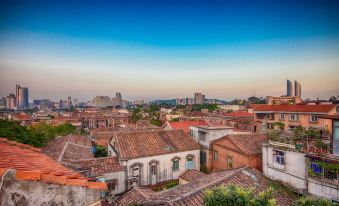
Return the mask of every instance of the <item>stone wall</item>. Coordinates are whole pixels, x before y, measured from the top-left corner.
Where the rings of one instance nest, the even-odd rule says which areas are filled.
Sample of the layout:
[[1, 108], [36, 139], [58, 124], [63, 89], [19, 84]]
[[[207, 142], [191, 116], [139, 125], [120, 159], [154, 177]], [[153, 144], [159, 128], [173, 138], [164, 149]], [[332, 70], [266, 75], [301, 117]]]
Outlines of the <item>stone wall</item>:
[[100, 200], [100, 190], [96, 189], [90, 189], [86, 187], [74, 186], [69, 186], [53, 184], [44, 183], [39, 181], [25, 181], [15, 180], [15, 175], [14, 171], [6, 174], [4, 178], [0, 193], [0, 205], [9, 206], [47, 206], [52, 205], [59, 206], [88, 205], [92, 203], [96, 202]]

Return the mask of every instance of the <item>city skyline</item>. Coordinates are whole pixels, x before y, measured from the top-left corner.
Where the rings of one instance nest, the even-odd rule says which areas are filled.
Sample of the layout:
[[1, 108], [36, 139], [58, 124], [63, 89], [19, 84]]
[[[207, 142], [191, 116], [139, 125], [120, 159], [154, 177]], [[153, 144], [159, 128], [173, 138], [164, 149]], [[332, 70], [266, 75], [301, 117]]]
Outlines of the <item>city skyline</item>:
[[[296, 79], [302, 83], [303, 89], [302, 94], [303, 98], [327, 98], [338, 95], [339, 57], [339, 22], [338, 5], [335, 1], [313, 2], [300, 1], [287, 4], [277, 1], [273, 3], [263, 2], [261, 4], [212, 1], [185, 2], [167, 1], [160, 3], [151, 0], [144, 3], [115, 1], [111, 3], [98, 3], [68, 4], [60, 2], [20, 3], [5, 2], [1, 9], [0, 36], [0, 96], [3, 97], [15, 92], [14, 84], [26, 85], [30, 90], [29, 100], [45, 98], [56, 100], [69, 96], [76, 97], [81, 101], [89, 100], [98, 95], [114, 96], [116, 91], [120, 91], [126, 99], [170, 99], [178, 97], [191, 97], [194, 92], [202, 92], [209, 98], [216, 98], [229, 100], [251, 96], [284, 95], [286, 91], [284, 86], [287, 78]], [[321, 86], [326, 82], [326, 87]]]

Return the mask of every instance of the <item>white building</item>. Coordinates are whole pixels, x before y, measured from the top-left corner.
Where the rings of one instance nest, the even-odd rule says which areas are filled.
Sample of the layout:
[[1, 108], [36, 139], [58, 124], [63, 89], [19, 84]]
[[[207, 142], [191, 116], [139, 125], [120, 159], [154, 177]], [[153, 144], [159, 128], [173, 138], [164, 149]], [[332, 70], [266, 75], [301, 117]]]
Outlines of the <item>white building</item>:
[[268, 177], [275, 180], [278, 180], [295, 189], [300, 193], [308, 193], [313, 195], [330, 199], [335, 201], [339, 201], [339, 171], [331, 171], [322, 166], [321, 163], [330, 164], [337, 168], [339, 164], [339, 158], [335, 155], [325, 155], [319, 156], [317, 155], [304, 153], [296, 150], [294, 145], [285, 144], [276, 142], [270, 142], [262, 146], [263, 173]]
[[190, 126], [190, 135], [199, 143], [201, 147], [200, 162], [201, 165], [206, 165], [208, 169], [211, 169], [212, 165], [212, 156], [211, 151], [212, 153], [211, 142], [213, 141], [221, 138], [227, 135], [232, 134], [245, 133], [243, 132], [236, 132], [233, 127], [225, 126], [214, 126], [204, 125], [202, 126]]
[[181, 130], [175, 130], [171, 131], [139, 131], [120, 133], [116, 133], [111, 140], [108, 149], [110, 155], [118, 157], [120, 164], [126, 168], [126, 180], [128, 188], [136, 186], [149, 185], [156, 184], [156, 183], [173, 179], [177, 179], [186, 169], [200, 169], [200, 159], [199, 155], [200, 149], [199, 145], [185, 132]]
[[93, 106], [99, 108], [103, 108], [108, 107], [113, 105], [111, 98], [107, 96], [97, 96], [93, 98], [92, 103]]

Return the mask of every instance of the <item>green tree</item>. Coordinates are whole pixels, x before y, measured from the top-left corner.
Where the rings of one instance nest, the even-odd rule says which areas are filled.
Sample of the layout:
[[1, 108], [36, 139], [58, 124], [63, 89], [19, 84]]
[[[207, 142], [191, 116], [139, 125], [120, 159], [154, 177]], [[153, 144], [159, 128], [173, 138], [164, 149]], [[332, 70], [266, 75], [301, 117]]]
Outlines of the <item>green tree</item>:
[[203, 190], [204, 198], [203, 196], [204, 205], [209, 206], [232, 206], [236, 205], [243, 206], [276, 206], [276, 201], [273, 197], [273, 191], [271, 188], [265, 191], [260, 192], [258, 196], [254, 194], [252, 189], [248, 189], [244, 188], [234, 185], [226, 186], [223, 185], [221, 186], [210, 189]]
[[107, 147], [105, 147], [100, 145], [96, 145], [96, 149], [95, 158], [103, 157], [107, 157], [108, 156], [108, 152]]
[[303, 197], [296, 201], [293, 205], [294, 206], [335, 206], [339, 205], [337, 203], [333, 203], [330, 201], [326, 199], [320, 198], [315, 198], [307, 196], [308, 197]]

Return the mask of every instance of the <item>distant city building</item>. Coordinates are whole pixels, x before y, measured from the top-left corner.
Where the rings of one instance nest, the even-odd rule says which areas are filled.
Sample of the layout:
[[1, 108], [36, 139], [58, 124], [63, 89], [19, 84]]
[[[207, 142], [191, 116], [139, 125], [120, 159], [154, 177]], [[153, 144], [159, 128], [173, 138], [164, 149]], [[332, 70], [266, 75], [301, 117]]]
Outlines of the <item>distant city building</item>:
[[73, 102], [74, 107], [77, 107], [78, 105], [78, 100], [79, 99], [75, 98], [74, 97]]
[[2, 97], [1, 99], [0, 97], [0, 109], [2, 109], [6, 108], [6, 101], [7, 103], [6, 97]]
[[97, 96], [95, 97], [94, 97], [92, 101], [92, 105], [95, 107], [102, 108], [108, 107], [113, 105], [112, 103], [112, 99], [111, 101], [110, 97], [106, 96]]
[[286, 96], [293, 96], [293, 92], [292, 94], [293, 90], [292, 88], [293, 88], [292, 82], [289, 80], [287, 80], [287, 91]]
[[48, 99], [42, 99], [40, 100], [33, 100], [33, 106], [39, 108], [41, 110], [51, 109], [53, 107], [53, 103]]
[[294, 87], [295, 91], [294, 89], [294, 96], [299, 97], [301, 97], [301, 84], [297, 81], [295, 79]]
[[297, 96], [283, 96], [279, 97], [267, 96], [266, 99], [268, 105], [272, 105], [289, 104], [297, 104], [302, 102], [301, 98]]
[[123, 107], [123, 103], [121, 93], [120, 92], [116, 92], [116, 96], [115, 100], [116, 100], [115, 106], [118, 106]]
[[17, 109], [26, 109], [28, 106], [28, 88], [26, 87], [21, 87], [20, 85], [16, 85], [16, 105]]
[[205, 95], [204, 95], [201, 93], [196, 93], [194, 94], [195, 104], [203, 104], [205, 101]]
[[132, 103], [134, 103], [134, 105], [143, 105], [144, 104], [144, 100], [136, 100]]
[[7, 96], [6, 105], [7, 109], [15, 109], [16, 107], [16, 98], [14, 94], [9, 94], [9, 96]]
[[206, 99], [205, 103], [206, 102], [208, 104], [216, 104], [217, 100], [216, 102], [216, 99]]

